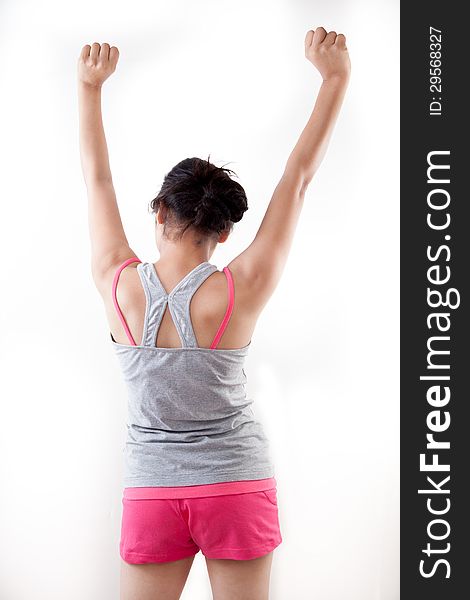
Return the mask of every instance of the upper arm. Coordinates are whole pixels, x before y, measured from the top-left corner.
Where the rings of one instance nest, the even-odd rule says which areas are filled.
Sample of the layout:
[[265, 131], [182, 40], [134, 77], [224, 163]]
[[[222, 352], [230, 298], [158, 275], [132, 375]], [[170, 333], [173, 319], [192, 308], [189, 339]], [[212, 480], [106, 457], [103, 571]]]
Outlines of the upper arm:
[[253, 312], [259, 312], [271, 295], [278, 283], [286, 262], [299, 218], [308, 182], [298, 170], [285, 171], [275, 189], [268, 207], [257, 233], [252, 243], [228, 265], [242, 285], [242, 289], [246, 289], [248, 302]]
[[91, 264], [93, 277], [96, 283], [108, 274], [112, 267], [132, 256], [136, 256], [129, 246], [122, 224], [113, 184], [111, 180], [93, 180], [87, 182], [89, 232], [91, 245]]

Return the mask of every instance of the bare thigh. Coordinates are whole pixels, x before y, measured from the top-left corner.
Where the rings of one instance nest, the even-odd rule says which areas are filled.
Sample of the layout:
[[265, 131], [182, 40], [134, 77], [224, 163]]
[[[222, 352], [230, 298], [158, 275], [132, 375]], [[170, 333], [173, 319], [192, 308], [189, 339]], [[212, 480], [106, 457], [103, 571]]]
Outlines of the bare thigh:
[[130, 564], [121, 559], [120, 588], [120, 600], [179, 600], [194, 560], [194, 555], [186, 558], [174, 561], [162, 563]]
[[213, 596], [213, 600], [268, 600], [269, 596], [269, 582], [273, 556], [273, 552], [258, 558], [249, 560], [215, 559], [210, 559], [206, 558], [206, 562]]

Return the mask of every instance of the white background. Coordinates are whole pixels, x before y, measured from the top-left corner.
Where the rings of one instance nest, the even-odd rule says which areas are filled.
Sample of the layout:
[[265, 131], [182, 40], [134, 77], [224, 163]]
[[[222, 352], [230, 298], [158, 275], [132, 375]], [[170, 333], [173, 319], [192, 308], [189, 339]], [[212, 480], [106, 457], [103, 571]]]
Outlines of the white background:
[[[103, 87], [103, 114], [113, 176], [125, 230], [132, 247], [142, 260], [157, 261], [152, 218], [147, 209], [170, 168], [185, 157], [199, 156], [236, 170], [251, 207], [228, 241], [216, 250], [212, 260], [220, 269], [252, 241], [286, 161], [311, 112], [322, 79], [304, 56], [304, 34], [320, 25], [346, 34], [352, 65], [351, 83], [325, 159], [309, 189], [283, 278], [258, 323], [245, 369], [255, 412], [270, 437], [275, 464], [283, 542], [274, 552], [270, 600], [390, 600], [398, 598], [399, 472], [399, 0], [259, 1], [79, 1], [9, 1], [0, 5], [2, 272], [0, 369], [1, 400], [0, 594], [1, 600], [111, 600], [118, 599], [122, 448], [125, 440], [126, 392], [112, 349], [102, 301], [91, 280], [86, 191], [79, 162], [76, 63], [83, 44], [96, 42], [119, 46], [119, 67]], [[181, 599], [200, 600], [212, 598], [202, 553], [198, 553]]]

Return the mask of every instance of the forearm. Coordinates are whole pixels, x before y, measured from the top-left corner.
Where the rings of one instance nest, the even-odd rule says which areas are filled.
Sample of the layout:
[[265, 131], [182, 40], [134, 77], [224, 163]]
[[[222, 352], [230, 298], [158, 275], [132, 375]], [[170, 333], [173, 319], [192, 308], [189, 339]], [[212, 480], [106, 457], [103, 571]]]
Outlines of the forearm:
[[325, 154], [338, 116], [341, 108], [348, 84], [348, 77], [334, 77], [322, 82], [314, 107], [309, 119], [287, 161], [285, 173], [295, 172], [301, 179], [304, 186], [310, 182], [321, 163]]
[[79, 118], [79, 139], [81, 163], [85, 182], [92, 181], [112, 181], [107, 145], [103, 126], [101, 108], [101, 86], [92, 86], [79, 81], [78, 86]]

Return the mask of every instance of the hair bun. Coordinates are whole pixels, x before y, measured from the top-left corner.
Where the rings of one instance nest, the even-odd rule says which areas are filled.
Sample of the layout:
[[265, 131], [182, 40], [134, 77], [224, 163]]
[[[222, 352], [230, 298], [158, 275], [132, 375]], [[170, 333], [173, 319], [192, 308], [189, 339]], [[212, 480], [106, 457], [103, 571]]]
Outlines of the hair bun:
[[240, 221], [244, 213], [248, 208], [246, 195], [242, 186], [231, 178], [230, 174], [236, 174], [230, 169], [215, 166], [207, 160], [195, 157], [185, 159], [176, 165], [166, 176], [160, 192], [151, 205], [155, 213], [161, 201], [168, 207], [178, 223], [187, 227], [192, 226], [205, 234], [220, 233], [232, 227], [234, 223]]

